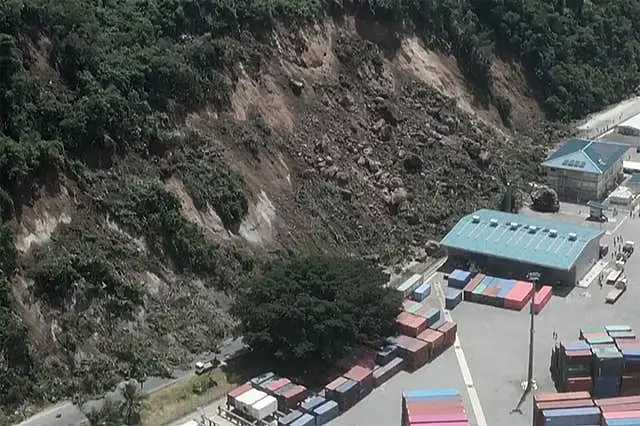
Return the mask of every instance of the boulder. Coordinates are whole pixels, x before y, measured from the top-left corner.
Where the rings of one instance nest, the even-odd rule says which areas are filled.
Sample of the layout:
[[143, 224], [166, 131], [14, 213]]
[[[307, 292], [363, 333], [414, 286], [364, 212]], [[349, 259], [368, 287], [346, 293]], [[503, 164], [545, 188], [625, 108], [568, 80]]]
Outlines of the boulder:
[[555, 212], [559, 211], [560, 205], [557, 193], [555, 190], [545, 185], [538, 188], [534, 190], [531, 194], [531, 199], [532, 201], [531, 208], [536, 211], [543, 212]]

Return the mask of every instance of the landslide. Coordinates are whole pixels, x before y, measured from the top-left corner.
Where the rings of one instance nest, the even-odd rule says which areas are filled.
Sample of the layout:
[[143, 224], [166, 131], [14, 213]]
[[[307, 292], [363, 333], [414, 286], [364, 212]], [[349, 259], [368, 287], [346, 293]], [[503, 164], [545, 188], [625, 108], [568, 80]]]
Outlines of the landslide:
[[78, 394], [85, 396], [103, 393], [122, 378], [164, 374], [220, 341], [234, 325], [227, 312], [234, 288], [245, 284], [267, 263], [304, 251], [363, 256], [388, 266], [425, 255], [422, 248], [429, 239], [438, 238], [462, 214], [475, 208], [499, 206], [506, 182], [522, 190], [539, 175], [538, 162], [559, 136], [558, 127], [546, 119], [576, 118], [628, 94], [638, 83], [638, 11], [632, 2], [616, 0], [605, 3], [457, 1], [338, 3], [295, 1], [161, 1], [11, 0], [0, 3], [0, 400], [2, 424], [28, 406]]

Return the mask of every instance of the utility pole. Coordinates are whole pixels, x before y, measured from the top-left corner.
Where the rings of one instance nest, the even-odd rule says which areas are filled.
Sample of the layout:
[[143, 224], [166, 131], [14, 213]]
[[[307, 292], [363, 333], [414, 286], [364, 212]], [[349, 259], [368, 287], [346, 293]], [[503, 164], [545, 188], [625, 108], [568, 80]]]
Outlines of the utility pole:
[[535, 329], [534, 324], [535, 313], [534, 308], [534, 301], [535, 293], [537, 290], [537, 285], [540, 278], [540, 272], [530, 272], [527, 274], [527, 278], [533, 283], [533, 294], [530, 303], [530, 318], [529, 341], [529, 349], [528, 370], [526, 382], [523, 383], [523, 393], [515, 408], [511, 412], [517, 412], [521, 413], [520, 407], [524, 402], [531, 391], [535, 390], [536, 384], [533, 375], [534, 340]]

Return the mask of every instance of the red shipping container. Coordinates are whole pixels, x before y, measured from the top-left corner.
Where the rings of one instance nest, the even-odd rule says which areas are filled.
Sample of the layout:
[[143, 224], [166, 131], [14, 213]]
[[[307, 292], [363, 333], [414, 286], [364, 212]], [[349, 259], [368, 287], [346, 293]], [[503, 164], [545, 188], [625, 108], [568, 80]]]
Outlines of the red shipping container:
[[485, 277], [485, 275], [480, 273], [475, 275], [475, 277], [471, 279], [467, 285], [465, 286], [463, 290], [464, 300], [470, 300], [470, 295], [472, 292]]
[[508, 309], [521, 310], [524, 306], [530, 299], [533, 293], [533, 284], [529, 282], [523, 281], [516, 281], [514, 286], [504, 298], [504, 307]]
[[637, 404], [625, 404], [607, 405], [600, 407], [600, 408], [603, 413], [610, 412], [629, 411], [633, 411], [640, 410], [640, 403], [635, 403]]
[[292, 382], [288, 379], [284, 378], [280, 378], [280, 379], [274, 381], [270, 383], [266, 386], [266, 391], [269, 393], [274, 393], [283, 387], [291, 383]]
[[640, 403], [640, 395], [636, 396], [618, 397], [609, 398], [595, 399], [594, 401], [597, 406], [602, 407], [615, 405], [630, 404], [635, 404]]
[[428, 346], [429, 351], [428, 358], [430, 362], [441, 353], [444, 343], [444, 334], [439, 331], [431, 329], [427, 329], [418, 335], [418, 339], [424, 341]]
[[591, 397], [590, 392], [565, 392], [563, 393], [549, 392], [547, 393], [538, 393], [534, 394], [534, 402], [542, 402], [563, 401], [567, 401], [585, 399], [590, 399]]
[[227, 405], [235, 406], [235, 402], [236, 398], [248, 391], [252, 389], [252, 386], [250, 382], [247, 382], [237, 387], [228, 393], [227, 398]]
[[437, 414], [445, 413], [462, 412], [465, 410], [462, 402], [441, 402], [437, 403], [429, 402], [423, 402], [421, 403], [413, 403], [412, 405], [405, 408], [405, 415], [409, 417], [418, 415]]
[[428, 423], [446, 422], [453, 422], [468, 421], [467, 414], [460, 412], [456, 413], [436, 414], [415, 415], [415, 416], [409, 415], [409, 422], [412, 424]]
[[447, 321], [437, 329], [444, 334], [445, 340], [445, 346], [448, 347], [454, 344], [456, 338], [457, 328], [457, 324], [451, 321]]
[[550, 300], [552, 296], [552, 287], [548, 286], [542, 286], [539, 291], [535, 293], [534, 300], [534, 313], [536, 314], [540, 313], [543, 308]]
[[591, 392], [592, 390], [593, 382], [591, 377], [574, 377], [567, 379], [567, 390], [570, 392], [577, 392], [582, 391]]
[[348, 379], [342, 376], [340, 376], [325, 386], [325, 389], [330, 391], [334, 391], [335, 390], [342, 385], [347, 382]]
[[411, 337], [417, 337], [418, 334], [427, 328], [427, 319], [423, 317], [418, 316], [405, 312], [401, 312], [396, 318], [396, 323], [400, 332]]
[[361, 366], [355, 366], [343, 375], [348, 379], [350, 379], [360, 383], [361, 387], [368, 389], [373, 388], [374, 384], [373, 373], [371, 369], [365, 368]]
[[627, 411], [611, 412], [607, 413], [604, 417], [607, 419], [622, 419], [635, 418], [640, 417], [640, 410], [636, 410], [638, 411]]

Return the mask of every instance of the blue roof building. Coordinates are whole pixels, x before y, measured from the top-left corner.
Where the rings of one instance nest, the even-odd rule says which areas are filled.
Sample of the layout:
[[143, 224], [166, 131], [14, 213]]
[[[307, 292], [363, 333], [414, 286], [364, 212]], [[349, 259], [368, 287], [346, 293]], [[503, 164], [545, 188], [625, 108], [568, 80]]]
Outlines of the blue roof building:
[[562, 198], [572, 201], [601, 200], [620, 182], [623, 168], [623, 157], [630, 147], [624, 144], [602, 140], [570, 139], [549, 155], [542, 165], [546, 172], [548, 184], [557, 191]]
[[498, 276], [519, 278], [532, 271], [540, 272], [543, 276], [542, 280], [551, 283], [558, 281], [574, 283], [582, 278], [599, 257], [599, 240], [604, 233], [601, 229], [573, 224], [557, 220], [483, 209], [460, 219], [441, 242], [450, 257], [476, 264], [481, 269], [498, 270]]

